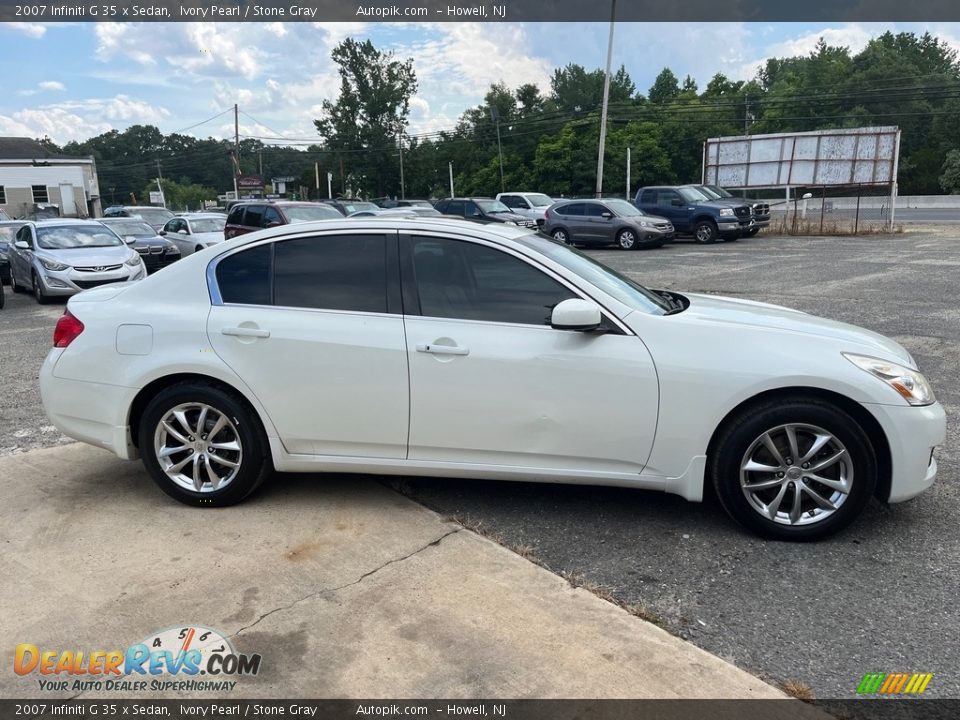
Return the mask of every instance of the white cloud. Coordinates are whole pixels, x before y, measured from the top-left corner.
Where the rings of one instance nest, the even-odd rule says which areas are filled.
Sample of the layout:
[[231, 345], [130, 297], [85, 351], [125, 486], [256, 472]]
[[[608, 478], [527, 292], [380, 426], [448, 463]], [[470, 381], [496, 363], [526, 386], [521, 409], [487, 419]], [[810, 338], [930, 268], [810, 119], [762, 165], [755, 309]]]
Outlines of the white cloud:
[[48, 136], [58, 145], [73, 140], [84, 140], [116, 128], [125, 128], [134, 124], [156, 124], [169, 118], [171, 114], [165, 109], [122, 94], [112, 98], [72, 100], [19, 110], [9, 115], [0, 115], [0, 135], [39, 137]]
[[52, 91], [66, 91], [66, 86], [62, 83], [58, 81], [43, 81], [38, 84], [38, 88], [41, 90]]
[[46, 34], [47, 28], [44, 24], [24, 22], [0, 22], [0, 28], [7, 29], [23, 33], [33, 38], [41, 38]]

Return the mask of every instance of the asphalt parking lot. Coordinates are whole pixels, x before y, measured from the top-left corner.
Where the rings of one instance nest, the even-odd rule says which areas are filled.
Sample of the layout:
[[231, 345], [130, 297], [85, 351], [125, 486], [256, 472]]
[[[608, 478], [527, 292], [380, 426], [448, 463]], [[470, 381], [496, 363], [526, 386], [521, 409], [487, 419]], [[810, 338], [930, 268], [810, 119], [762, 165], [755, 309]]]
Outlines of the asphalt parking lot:
[[[401, 490], [441, 514], [461, 517], [513, 547], [523, 547], [552, 570], [604, 586], [625, 602], [644, 606], [649, 617], [673, 633], [771, 681], [807, 683], [818, 698], [849, 698], [866, 672], [933, 672], [927, 697], [960, 697], [960, 559], [958, 481], [960, 477], [960, 392], [956, 382], [960, 372], [960, 240], [949, 226], [912, 227], [902, 235], [859, 238], [789, 238], [770, 236], [708, 246], [681, 243], [646, 252], [595, 251], [596, 257], [652, 287], [724, 294], [775, 303], [867, 327], [896, 339], [914, 354], [948, 412], [947, 444], [939, 450], [940, 480], [934, 488], [914, 501], [887, 509], [874, 504], [851, 528], [830, 540], [810, 546], [757, 540], [736, 527], [715, 504], [690, 504], [677, 497], [615, 489], [456, 480], [405, 479]], [[30, 296], [12, 296], [7, 287], [7, 307], [0, 312], [0, 386], [5, 397], [0, 422], [0, 456], [67, 442], [48, 423], [39, 404], [36, 376], [63, 303], [40, 308]]]

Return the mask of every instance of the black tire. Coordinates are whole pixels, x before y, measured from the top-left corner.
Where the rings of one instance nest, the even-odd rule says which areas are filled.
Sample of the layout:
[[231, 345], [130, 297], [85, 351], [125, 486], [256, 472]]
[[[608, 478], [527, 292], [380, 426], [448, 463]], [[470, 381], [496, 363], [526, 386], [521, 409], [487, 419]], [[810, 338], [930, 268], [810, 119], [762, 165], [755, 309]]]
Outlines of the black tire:
[[35, 271], [32, 274], [32, 289], [35, 299], [38, 304], [44, 305], [50, 303], [50, 298], [46, 295], [44, 293], [42, 284]]
[[710, 220], [702, 220], [696, 223], [694, 230], [694, 237], [697, 243], [712, 243], [716, 242], [718, 235], [718, 230], [716, 224]]
[[4, 308], [5, 302], [5, 291], [4, 291], [2, 283], [0, 283], [0, 309]]
[[24, 293], [27, 289], [18, 284], [16, 277], [13, 273], [12, 266], [11, 267], [11, 288], [14, 293], [19, 294]]
[[[203, 382], [184, 382], [165, 388], [150, 401], [141, 418], [139, 433], [139, 447], [146, 469], [160, 489], [178, 501], [191, 506], [222, 507], [238, 503], [255, 491], [273, 470], [267, 438], [259, 419], [253, 409], [236, 393]], [[194, 404], [207, 406], [217, 413], [221, 413], [232, 425], [221, 431], [235, 434], [241, 453], [227, 456], [229, 460], [239, 460], [239, 465], [234, 475], [219, 489], [207, 489], [199, 492], [176, 483], [164, 470], [158, 457], [155, 441], [160, 430], [160, 422], [175, 408]], [[200, 470], [201, 487], [211, 484]], [[168, 461], [175, 462], [184, 455], [171, 455]], [[213, 462], [212, 467], [224, 467]]]
[[636, 231], [627, 228], [619, 230], [616, 236], [616, 243], [619, 248], [623, 250], [638, 250], [640, 243]]
[[[795, 541], [815, 541], [836, 533], [851, 523], [861, 512], [873, 494], [877, 480], [877, 463], [874, 449], [862, 427], [846, 412], [833, 404], [817, 399], [797, 396], [779, 399], [747, 408], [731, 419], [721, 431], [708, 460], [708, 476], [723, 507], [732, 518], [755, 533], [768, 538]], [[814, 437], [826, 434], [832, 439], [807, 461], [807, 469], [802, 469], [802, 462], [812, 447]], [[749, 454], [750, 461], [766, 467], [780, 466], [785, 472], [750, 471], [745, 469]], [[766, 434], [772, 439], [783, 461], [791, 461], [791, 466], [779, 462], [761, 439]], [[792, 427], [801, 458], [790, 458], [788, 426]], [[757, 505], [772, 507], [778, 494], [781, 499], [777, 504], [777, 521], [764, 514]], [[745, 480], [751, 485], [766, 483], [772, 486], [749, 493], [741, 487]], [[813, 477], [848, 486], [846, 492], [818, 483]], [[836, 509], [829, 511], [818, 505], [811, 492], [829, 501]], [[789, 513], [798, 494], [801, 504], [794, 523]], [[838, 457], [822, 470], [823, 476], [815, 475], [815, 465]]]
[[745, 234], [746, 237], [752, 237], [756, 236], [759, 232], [761, 228], [750, 228]]
[[565, 228], [555, 228], [551, 233], [551, 237], [555, 240], [564, 244], [568, 245], [572, 244], [569, 234]]

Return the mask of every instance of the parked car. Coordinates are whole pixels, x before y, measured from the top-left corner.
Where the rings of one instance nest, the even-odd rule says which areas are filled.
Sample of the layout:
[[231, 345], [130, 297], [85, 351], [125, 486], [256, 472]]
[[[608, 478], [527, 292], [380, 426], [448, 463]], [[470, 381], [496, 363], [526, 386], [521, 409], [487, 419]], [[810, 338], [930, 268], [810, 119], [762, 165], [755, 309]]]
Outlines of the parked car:
[[500, 223], [516, 225], [523, 227], [531, 228], [536, 226], [536, 222], [530, 219], [512, 212], [507, 206], [497, 200], [486, 198], [452, 198], [439, 201], [434, 206], [436, 210], [445, 215], [462, 217], [475, 222], [484, 223]]
[[175, 216], [171, 211], [165, 208], [154, 206], [112, 206], [104, 210], [103, 215], [104, 218], [133, 218], [142, 220], [158, 231], [161, 229], [166, 222]]
[[769, 226], [771, 218], [770, 206], [767, 201], [737, 197], [722, 187], [714, 185], [690, 185], [713, 199], [733, 201], [739, 203], [746, 203], [750, 205], [753, 211], [753, 222], [750, 227], [745, 233], [747, 237], [753, 237], [763, 228]]
[[578, 245], [606, 245], [615, 244], [625, 250], [660, 247], [674, 237], [674, 228], [666, 218], [649, 215], [625, 200], [611, 198], [596, 200], [575, 200], [561, 201], [551, 206], [547, 211], [542, 231], [560, 242]]
[[712, 243], [718, 239], [735, 240], [750, 230], [752, 219], [752, 211], [749, 204], [712, 199], [690, 186], [656, 186], [639, 188], [635, 200], [635, 205], [645, 212], [659, 215], [671, 221], [677, 234], [692, 235], [697, 242]]
[[181, 258], [181, 252], [175, 244], [159, 235], [152, 226], [141, 220], [133, 218], [101, 218], [99, 222], [111, 229], [119, 236], [128, 242], [132, 248], [140, 254], [148, 273], [152, 273], [177, 261]]
[[224, 240], [224, 230], [226, 222], [226, 215], [215, 213], [194, 213], [181, 216], [168, 221], [159, 234], [176, 245], [183, 257]]
[[84, 290], [106, 284], [141, 280], [148, 274], [141, 255], [129, 246], [133, 241], [125, 241], [99, 221], [57, 219], [25, 223], [17, 233], [10, 257], [12, 288], [14, 292], [23, 292], [30, 288], [39, 304], [46, 304], [53, 296], [69, 296]]
[[509, 208], [512, 212], [537, 221], [540, 226], [545, 219], [545, 210], [556, 201], [543, 193], [520, 192], [498, 193], [496, 198]]
[[54, 332], [54, 344], [39, 373], [45, 413], [64, 434], [129, 459], [140, 457], [160, 489], [189, 506], [214, 507], [240, 502], [276, 471], [381, 473], [570, 482], [661, 490], [699, 502], [709, 482], [729, 514], [757, 534], [789, 540], [819, 539], [848, 525], [874, 495], [887, 502], [904, 501], [926, 490], [938, 475], [934, 449], [945, 441], [945, 413], [911, 355], [897, 343], [870, 331], [778, 306], [699, 294], [650, 290], [548, 236], [501, 224], [470, 224], [447, 219], [368, 219], [283, 226], [217, 245], [139, 283], [89, 291], [71, 299]]
[[362, 217], [436, 217], [443, 215], [432, 207], [408, 206], [403, 207], [385, 208], [380, 208], [376, 210], [363, 210], [352, 213], [349, 217], [353, 218]]
[[276, 227], [282, 225], [329, 219], [343, 219], [343, 215], [333, 207], [321, 203], [301, 201], [245, 201], [232, 206], [227, 218], [223, 235], [228, 239], [264, 228]]
[[381, 207], [372, 202], [358, 200], [344, 199], [336, 199], [334, 200], [321, 200], [320, 202], [338, 210], [342, 216], [348, 216], [356, 212], [364, 210], [377, 210]]
[[0, 285], [4, 284], [10, 285], [9, 255], [11, 251], [10, 245], [12, 245], [17, 231], [24, 225], [26, 221], [7, 221], [0, 221]]

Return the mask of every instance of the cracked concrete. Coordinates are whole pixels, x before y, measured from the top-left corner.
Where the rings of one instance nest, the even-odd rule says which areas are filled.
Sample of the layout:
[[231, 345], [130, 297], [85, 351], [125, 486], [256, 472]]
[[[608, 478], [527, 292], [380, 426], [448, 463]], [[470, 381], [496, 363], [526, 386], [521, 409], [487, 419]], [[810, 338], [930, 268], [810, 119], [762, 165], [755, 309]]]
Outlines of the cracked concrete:
[[[34, 643], [43, 651], [121, 651], [166, 629], [202, 624], [230, 636], [238, 652], [263, 656], [259, 675], [240, 678], [234, 697], [308, 698], [739, 697], [780, 698], [783, 694], [756, 678], [579, 589], [500, 546], [452, 524], [367, 477], [338, 475], [279, 475], [257, 495], [238, 507], [220, 510], [185, 508], [156, 490], [139, 463], [128, 463], [81, 444], [0, 458], [0, 569], [7, 591], [0, 596], [0, 665], [11, 668], [16, 643]], [[0, 672], [0, 697], [205, 697], [205, 693], [144, 690], [133, 693], [74, 687], [71, 675], [62, 691], [40, 690], [38, 673], [22, 676]]]

